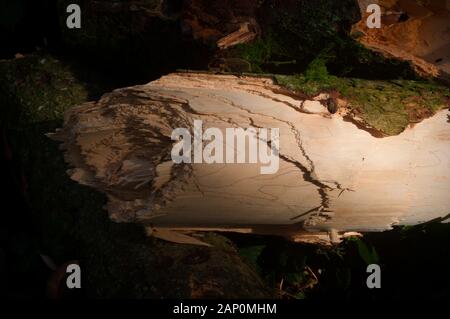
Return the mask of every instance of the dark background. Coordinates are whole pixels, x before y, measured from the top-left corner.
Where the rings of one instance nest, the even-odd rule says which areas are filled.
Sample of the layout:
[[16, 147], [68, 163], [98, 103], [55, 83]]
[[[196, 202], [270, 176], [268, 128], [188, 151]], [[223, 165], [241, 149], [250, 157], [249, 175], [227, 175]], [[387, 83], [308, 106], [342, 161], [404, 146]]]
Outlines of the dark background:
[[[118, 225], [110, 222], [102, 208], [103, 196], [71, 182], [65, 174], [65, 165], [58, 149], [43, 134], [61, 126], [61, 119], [29, 124], [11, 121], [10, 110], [19, 110], [17, 97], [0, 90], [1, 124], [1, 164], [2, 202], [0, 232], [0, 293], [10, 298], [49, 298], [49, 283], [55, 283], [55, 272], [47, 266], [40, 255], [49, 255], [58, 266], [75, 259], [88, 271], [82, 291], [57, 291], [56, 298], [112, 297], [181, 297], [190, 295], [183, 290], [176, 293], [179, 282], [186, 284], [189, 272], [200, 271], [190, 266], [175, 268], [176, 260], [170, 253], [214, 259], [214, 254], [197, 248], [179, 248], [169, 244], [155, 243], [145, 237], [137, 225]], [[161, 10], [167, 19], [142, 15], [128, 11], [99, 14], [89, 1], [81, 1], [83, 30], [77, 33], [64, 29], [64, 1], [0, 0], [0, 59], [11, 60], [17, 54], [38, 56], [31, 66], [44, 56], [52, 56], [68, 65], [78, 81], [85, 83], [91, 100], [115, 88], [147, 82], [178, 69], [193, 69], [206, 70], [212, 61], [233, 56], [234, 52], [218, 53], [217, 48], [206, 40], [196, 39], [179, 18], [186, 14], [186, 1], [166, 1]], [[369, 292], [365, 286], [366, 257], [358, 245], [351, 241], [331, 250], [291, 243], [276, 237], [230, 235], [225, 239], [241, 252], [243, 257], [251, 260], [252, 252], [263, 250], [254, 260], [268, 287], [284, 276], [297, 272], [306, 264], [327, 270], [319, 285], [301, 297], [322, 298], [372, 299], [431, 297], [448, 298], [450, 286], [450, 228], [438, 222], [366, 235], [363, 245], [376, 248], [383, 268], [382, 290]], [[401, 74], [406, 78], [415, 78], [415, 74], [402, 63], [385, 59], [361, 49], [348, 36], [349, 26], [360, 17], [351, 0], [337, 4], [337, 19], [329, 16], [329, 9], [338, 1], [303, 2], [297, 17], [296, 1], [263, 1], [264, 6], [254, 10], [255, 1], [229, 1], [213, 2], [196, 1], [198, 12], [190, 8], [190, 16], [206, 10], [220, 19], [213, 28], [226, 33], [230, 16], [234, 13], [253, 15], [262, 22], [264, 37], [273, 32], [288, 52], [273, 51], [270, 59], [296, 61], [290, 68], [276, 67], [264, 60], [259, 66], [263, 72], [301, 72], [316, 55], [326, 49], [331, 40], [334, 44], [329, 69], [332, 74], [386, 79]], [[323, 12], [324, 23], [303, 25], [297, 18], [305, 18], [312, 11]], [[259, 286], [249, 293], [256, 297], [256, 290], [262, 291], [260, 297], [274, 296]], [[15, 73], [11, 82], [26, 76], [30, 66], [24, 65], [22, 75]], [[224, 279], [237, 281], [233, 289], [238, 290], [240, 279], [251, 275], [239, 273], [241, 277]], [[226, 296], [243, 297], [244, 293], [226, 291]], [[172, 281], [174, 274], [181, 268], [186, 268], [186, 273], [180, 272], [180, 278]], [[289, 26], [279, 22], [291, 13]], [[364, 63], [357, 58], [364, 54]], [[304, 47], [296, 46], [300, 39]], [[220, 275], [211, 271], [211, 277]], [[148, 248], [150, 253], [141, 255]]]

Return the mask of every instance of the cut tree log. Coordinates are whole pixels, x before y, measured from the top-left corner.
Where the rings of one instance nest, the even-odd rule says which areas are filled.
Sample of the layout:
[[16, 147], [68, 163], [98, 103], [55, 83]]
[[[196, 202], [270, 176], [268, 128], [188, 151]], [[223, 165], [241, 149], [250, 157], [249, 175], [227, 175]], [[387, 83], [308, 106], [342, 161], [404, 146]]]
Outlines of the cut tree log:
[[[447, 215], [450, 209], [450, 160], [448, 110], [443, 110], [396, 136], [377, 138], [343, 118], [342, 109], [331, 115], [325, 107], [316, 106], [317, 101], [306, 101], [279, 88], [271, 78], [193, 73], [174, 73], [147, 84], [116, 90], [103, 96], [98, 102], [82, 104], [67, 111], [63, 128], [51, 136], [55, 139], [61, 141], [66, 160], [73, 168], [68, 171], [73, 180], [107, 194], [108, 200], [107, 209], [112, 219], [119, 222], [137, 222], [166, 229], [231, 230], [269, 234], [281, 234], [298, 240], [311, 238], [311, 232], [332, 233], [350, 231], [378, 231], [387, 229], [396, 224], [414, 224]], [[204, 128], [218, 128], [222, 130], [232, 127], [278, 128], [280, 133], [279, 146], [279, 170], [274, 174], [264, 175], [260, 173], [261, 164], [205, 164], [174, 164], [171, 159], [171, 151], [175, 142], [170, 137], [175, 128], [192, 128], [194, 120], [202, 120]]]

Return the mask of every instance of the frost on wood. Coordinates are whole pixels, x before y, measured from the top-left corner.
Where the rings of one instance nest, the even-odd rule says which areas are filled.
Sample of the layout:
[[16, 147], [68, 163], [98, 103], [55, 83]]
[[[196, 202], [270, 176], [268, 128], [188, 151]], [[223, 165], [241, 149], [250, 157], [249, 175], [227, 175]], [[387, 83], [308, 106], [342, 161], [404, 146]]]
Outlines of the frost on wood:
[[[105, 193], [108, 198], [107, 208], [112, 220], [124, 222], [139, 222], [160, 227], [195, 229], [247, 229], [255, 232], [291, 235], [300, 234], [305, 230], [315, 231], [372, 231], [386, 229], [395, 223], [409, 224], [425, 221], [448, 214], [450, 210], [449, 188], [450, 160], [448, 111], [444, 110], [396, 136], [379, 138], [343, 119], [345, 109], [331, 114], [316, 101], [306, 101], [274, 84], [270, 78], [239, 77], [230, 75], [216, 75], [193, 73], [171, 74], [149, 84], [116, 90], [103, 96], [97, 103], [87, 103], [73, 108], [66, 112], [64, 127], [52, 136], [62, 142], [66, 160], [72, 168], [68, 171], [72, 179]], [[192, 128], [193, 120], [202, 120], [204, 128], [215, 127], [222, 129], [233, 127], [280, 128], [280, 161], [278, 173], [271, 175], [260, 175], [260, 164], [173, 164], [170, 155], [173, 144], [171, 137], [174, 128]]]

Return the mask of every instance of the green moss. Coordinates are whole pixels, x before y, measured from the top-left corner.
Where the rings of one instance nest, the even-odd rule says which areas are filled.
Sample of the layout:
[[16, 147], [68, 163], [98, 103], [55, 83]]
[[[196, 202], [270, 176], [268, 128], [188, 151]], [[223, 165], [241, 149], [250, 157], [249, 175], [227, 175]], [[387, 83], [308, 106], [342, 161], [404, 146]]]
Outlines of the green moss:
[[395, 135], [401, 133], [410, 123], [414, 123], [432, 115], [437, 111], [447, 106], [447, 100], [450, 96], [447, 88], [432, 82], [408, 80], [400, 80], [384, 81], [344, 78], [327, 75], [323, 64], [319, 61], [312, 63], [305, 75], [276, 75], [275, 78], [279, 84], [296, 91], [300, 91], [312, 96], [324, 91], [337, 91], [349, 102], [349, 106], [357, 116], [361, 117], [367, 124], [387, 135]]
[[215, 247], [224, 251], [232, 252], [236, 252], [236, 248], [235, 248], [230, 240], [225, 237], [213, 232], [203, 233], [202, 235], [199, 239], [206, 243], [207, 243]]
[[3, 104], [1, 112], [4, 119], [8, 119], [8, 125], [12, 125], [18, 127], [44, 121], [49, 121], [61, 119], [64, 112], [67, 108], [87, 100], [88, 94], [87, 90], [84, 84], [76, 79], [68, 66], [51, 56], [46, 54], [36, 54], [13, 60], [0, 62], [0, 93], [5, 97], [4, 101], [10, 105]]
[[[62, 125], [64, 111], [73, 106], [85, 102], [88, 98], [88, 91], [85, 84], [76, 78], [69, 65], [48, 54], [42, 52], [17, 59], [0, 61], [0, 96], [2, 101], [1, 110], [1, 120], [7, 137], [16, 160], [17, 167], [22, 169], [27, 182], [31, 209], [35, 214], [40, 236], [35, 242], [40, 248], [59, 262], [76, 257], [69, 252], [75, 247], [74, 224], [76, 218], [74, 213], [80, 210], [92, 212], [94, 208], [101, 210], [101, 195], [90, 192], [72, 182], [65, 172], [67, 168], [57, 144], [51, 141], [45, 134], [53, 131]], [[64, 200], [70, 196], [72, 201]]]
[[308, 80], [319, 81], [326, 82], [324, 81], [329, 81], [331, 78], [327, 71], [326, 62], [324, 58], [318, 57], [311, 62], [305, 72], [305, 76]]
[[349, 0], [343, 0], [338, 2], [331, 0], [303, 0], [282, 2], [271, 0], [265, 0], [260, 7], [259, 21], [262, 31], [260, 37], [252, 42], [238, 46], [227, 53], [231, 56], [244, 59], [252, 64], [252, 72], [265, 73], [292, 74], [305, 72], [306, 67], [315, 59], [322, 56], [326, 52], [326, 64], [330, 72], [337, 76], [343, 76], [374, 79], [391, 79], [395, 78], [418, 79], [409, 62], [387, 58], [366, 48], [357, 41], [358, 34], [350, 34], [352, 25], [360, 19], [359, 9], [355, 1]]
[[251, 64], [251, 71], [255, 73], [262, 73], [267, 66], [274, 66], [296, 64], [296, 60], [292, 58], [289, 52], [283, 46], [273, 33], [269, 31], [264, 38], [260, 38], [250, 43], [239, 45], [231, 51], [231, 55], [236, 56], [247, 61]]

